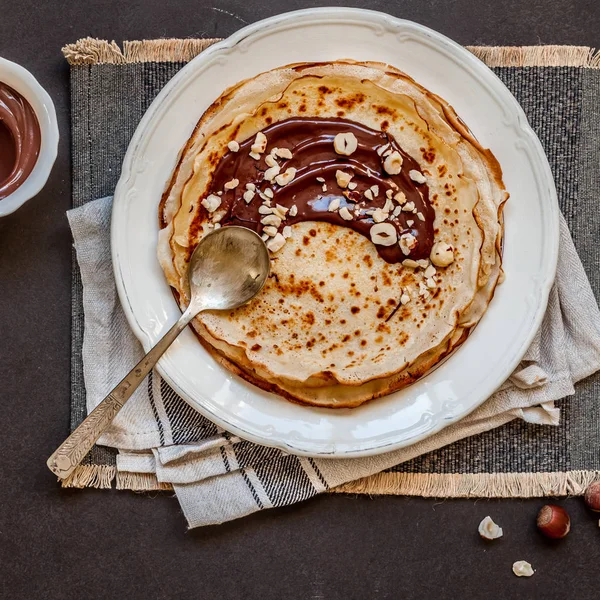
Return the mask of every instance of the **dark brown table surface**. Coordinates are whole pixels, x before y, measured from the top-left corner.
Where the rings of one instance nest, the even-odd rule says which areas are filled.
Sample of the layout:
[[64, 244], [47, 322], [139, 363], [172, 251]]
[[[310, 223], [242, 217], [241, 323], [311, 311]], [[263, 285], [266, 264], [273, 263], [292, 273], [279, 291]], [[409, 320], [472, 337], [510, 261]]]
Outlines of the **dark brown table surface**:
[[[538, 536], [533, 522], [542, 500], [433, 500], [416, 498], [323, 496], [294, 507], [272, 510], [232, 523], [187, 532], [183, 516], [172, 494], [60, 489], [44, 461], [68, 432], [69, 390], [71, 238], [64, 212], [70, 207], [69, 105], [68, 68], [60, 52], [61, 45], [85, 36], [122, 40], [162, 37], [225, 37], [246, 23], [311, 4], [294, 0], [230, 0], [212, 5], [204, 0], [68, 1], [0, 0], [0, 55], [30, 69], [55, 100], [62, 139], [55, 168], [44, 191], [11, 216], [0, 219], [0, 396], [2, 400], [2, 430], [0, 468], [0, 598], [26, 599], [89, 598], [262, 598], [266, 599], [471, 598], [600, 598], [600, 528], [578, 498], [561, 501], [572, 514], [573, 530], [565, 540], [554, 544]], [[504, 45], [561, 44], [600, 46], [600, 6], [597, 0], [390, 0], [340, 3], [380, 10], [425, 24], [465, 44]], [[486, 545], [477, 534], [477, 524], [489, 513], [504, 527], [505, 538]], [[518, 579], [510, 572], [513, 561], [528, 559], [538, 571], [531, 579]]]

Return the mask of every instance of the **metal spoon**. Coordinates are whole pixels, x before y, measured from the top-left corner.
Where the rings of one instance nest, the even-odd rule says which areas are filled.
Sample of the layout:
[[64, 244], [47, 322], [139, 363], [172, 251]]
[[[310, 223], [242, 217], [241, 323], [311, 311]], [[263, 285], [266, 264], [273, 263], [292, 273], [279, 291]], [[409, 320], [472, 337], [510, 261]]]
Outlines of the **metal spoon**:
[[262, 288], [270, 270], [270, 262], [267, 248], [259, 236], [248, 228], [231, 226], [217, 229], [204, 237], [193, 252], [188, 273], [188, 280], [191, 302], [179, 320], [97, 407], [88, 416], [48, 459], [47, 464], [51, 471], [63, 479], [69, 476], [108, 426], [122, 407], [170, 345], [197, 314], [206, 310], [224, 310], [236, 308], [250, 301]]

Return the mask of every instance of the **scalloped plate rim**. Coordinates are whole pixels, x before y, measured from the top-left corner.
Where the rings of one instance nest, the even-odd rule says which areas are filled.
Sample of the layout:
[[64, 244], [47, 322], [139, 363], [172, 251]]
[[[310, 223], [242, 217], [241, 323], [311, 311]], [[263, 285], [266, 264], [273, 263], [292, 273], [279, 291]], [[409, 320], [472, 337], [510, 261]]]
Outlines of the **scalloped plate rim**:
[[[521, 340], [518, 350], [493, 381], [502, 380], [492, 387], [488, 385], [485, 392], [480, 399], [463, 410], [453, 411], [451, 407], [422, 415], [432, 417], [433, 421], [425, 431], [418, 431], [411, 435], [404, 432], [395, 439], [388, 439], [381, 442], [356, 441], [341, 445], [335, 442], [313, 442], [309, 439], [297, 440], [287, 439], [279, 434], [269, 435], [266, 430], [251, 431], [207, 408], [202, 399], [193, 398], [171, 373], [167, 354], [157, 366], [159, 373], [180, 396], [212, 421], [245, 439], [301, 455], [317, 457], [342, 458], [375, 455], [410, 445], [436, 433], [445, 427], [461, 419], [483, 403], [512, 372], [529, 346], [541, 323], [554, 277], [558, 255], [558, 241], [559, 211], [552, 174], [541, 144], [529, 124], [522, 108], [497, 76], [477, 58], [465, 49], [441, 34], [415, 23], [370, 10], [338, 8], [323, 8], [296, 11], [272, 17], [245, 27], [228, 38], [209, 47], [186, 65], [166, 84], [139, 123], [125, 156], [122, 173], [115, 191], [111, 236], [112, 255], [118, 294], [130, 326], [147, 351], [152, 344], [152, 336], [139, 324], [129, 297], [124, 272], [125, 265], [119, 238], [126, 211], [125, 196], [131, 183], [133, 167], [138, 153], [162, 105], [167, 106], [180, 85], [191, 75], [198, 77], [214, 61], [235, 50], [244, 40], [271, 31], [281, 24], [289, 25], [293, 18], [305, 25], [311, 18], [317, 23], [346, 20], [353, 22], [367, 19], [383, 26], [393, 26], [399, 31], [423, 34], [434, 47], [456, 61], [460, 56], [461, 66], [484, 76], [483, 82], [495, 96], [499, 95], [511, 116], [516, 118], [512, 125], [519, 133], [536, 167], [535, 175], [542, 178], [537, 187], [548, 196], [546, 220], [549, 224], [545, 242], [550, 246], [545, 265], [545, 276], [538, 290], [537, 306], [531, 317], [528, 333]], [[235, 377], [225, 372], [224, 378]]]

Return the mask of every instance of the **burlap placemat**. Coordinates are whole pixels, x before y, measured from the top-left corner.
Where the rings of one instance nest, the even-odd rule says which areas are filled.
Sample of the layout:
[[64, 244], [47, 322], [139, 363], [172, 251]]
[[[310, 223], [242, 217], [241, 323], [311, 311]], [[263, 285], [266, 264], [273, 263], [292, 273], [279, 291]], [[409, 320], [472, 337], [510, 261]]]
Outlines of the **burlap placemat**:
[[[560, 427], [540, 427], [517, 420], [484, 434], [458, 442], [371, 477], [348, 484], [335, 491], [376, 494], [404, 494], [444, 497], [524, 497], [581, 493], [589, 481], [600, 475], [600, 375], [593, 376], [577, 387], [576, 399], [559, 402], [562, 414]], [[600, 220], [597, 196], [600, 184], [600, 57], [587, 47], [543, 46], [535, 47], [468, 47], [472, 52], [491, 66], [520, 102], [546, 150], [556, 181], [560, 204], [595, 293], [600, 298], [599, 248]], [[157, 40], [124, 42], [122, 51], [117, 44], [87, 38], [62, 49], [71, 66], [73, 205], [77, 206], [112, 193], [117, 182], [124, 153], [139, 120], [163, 85], [187, 62], [216, 40]], [[67, 485], [78, 487], [110, 487], [115, 480], [117, 489], [165, 489], [153, 477], [117, 473], [114, 449], [95, 447]], [[71, 427], [75, 428], [87, 413], [81, 355], [83, 328], [82, 293], [78, 267], [74, 260], [73, 279]]]

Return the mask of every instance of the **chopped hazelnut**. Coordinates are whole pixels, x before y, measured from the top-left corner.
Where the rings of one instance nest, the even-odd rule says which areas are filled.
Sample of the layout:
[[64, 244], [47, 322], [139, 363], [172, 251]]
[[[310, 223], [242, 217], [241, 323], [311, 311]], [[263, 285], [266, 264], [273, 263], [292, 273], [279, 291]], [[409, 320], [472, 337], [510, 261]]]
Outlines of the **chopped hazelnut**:
[[351, 181], [353, 175], [337, 169], [335, 175], [338, 186], [345, 189]]
[[391, 175], [395, 175], [400, 173], [403, 162], [402, 155], [397, 151], [392, 151], [385, 159], [383, 163], [383, 167], [386, 172]]
[[350, 132], [346, 133], [339, 133], [335, 136], [334, 141], [334, 149], [336, 153], [343, 155], [349, 156], [357, 149], [358, 143], [357, 139], [353, 133]]
[[402, 261], [402, 265], [408, 268], [416, 269], [419, 268], [419, 264], [415, 261], [411, 259], [405, 259]]
[[288, 167], [285, 172], [276, 176], [275, 179], [276, 183], [281, 186], [284, 186], [291, 182], [296, 176], [296, 169], [292, 167]]
[[261, 154], [265, 152], [267, 144], [267, 139], [263, 132], [258, 132], [252, 145], [251, 148], [252, 153]]
[[391, 144], [387, 143], [377, 148], [376, 153], [380, 156], [389, 149], [390, 145]]
[[407, 200], [406, 196], [401, 190], [394, 195], [394, 200], [400, 204], [401, 205], [405, 204]]
[[276, 165], [269, 168], [264, 172], [264, 179], [267, 181], [271, 182], [279, 175], [280, 171], [280, 167], [276, 163]]
[[201, 203], [206, 209], [209, 213], [213, 213], [214, 211], [218, 209], [221, 204], [221, 198], [215, 194], [211, 194], [201, 201]]
[[380, 223], [384, 221], [388, 218], [389, 214], [380, 208], [378, 208], [373, 211], [372, 218], [375, 223]]
[[522, 561], [516, 561], [513, 565], [512, 569], [514, 574], [519, 577], [529, 577], [533, 575], [534, 571], [531, 564], [526, 561], [520, 560]]
[[428, 265], [424, 271], [424, 276], [428, 278], [431, 277], [435, 276], [436, 272], [436, 270], [434, 266], [432, 265]]
[[273, 167], [278, 166], [278, 164], [276, 158], [272, 155], [270, 154], [266, 156], [265, 161], [268, 167]]
[[338, 210], [340, 206], [340, 198], [335, 198], [329, 203], [328, 210], [330, 212], [334, 212]]
[[340, 209], [338, 214], [345, 220], [352, 220], [353, 218], [352, 214], [350, 212], [346, 206], [345, 206]]
[[275, 236], [277, 233], [277, 228], [273, 226], [265, 226], [262, 231], [271, 237]]
[[274, 208], [272, 208], [272, 214], [274, 214], [280, 218], [280, 219], [284, 220], [286, 217], [285, 213], [280, 209], [280, 205], [276, 205], [276, 207]]
[[224, 189], [229, 190], [235, 189], [239, 184], [239, 180], [234, 178], [224, 184]]
[[452, 246], [444, 242], [436, 242], [433, 246], [430, 255], [431, 262], [436, 266], [441, 267], [445, 267], [451, 264], [454, 260], [454, 254]]
[[267, 241], [266, 245], [267, 245], [268, 250], [274, 253], [282, 248], [286, 242], [286, 238], [280, 233], [276, 233], [271, 240]]
[[377, 245], [388, 246], [394, 245], [397, 241], [397, 232], [394, 226], [389, 223], [377, 223], [371, 227], [370, 231], [369, 231], [372, 242]]
[[274, 214], [270, 214], [268, 215], [267, 215], [261, 219], [261, 223], [264, 225], [272, 226], [278, 228], [281, 224], [282, 221], [281, 218]]
[[481, 537], [490, 540], [496, 539], [503, 536], [503, 532], [502, 528], [497, 525], [489, 516], [486, 516], [479, 525], [478, 530]]
[[419, 184], [422, 184], [426, 182], [426, 177], [420, 172], [416, 170], [409, 170], [409, 178]]
[[403, 254], [407, 256], [415, 248], [417, 241], [415, 237], [410, 233], [405, 233], [400, 236], [399, 244]]

